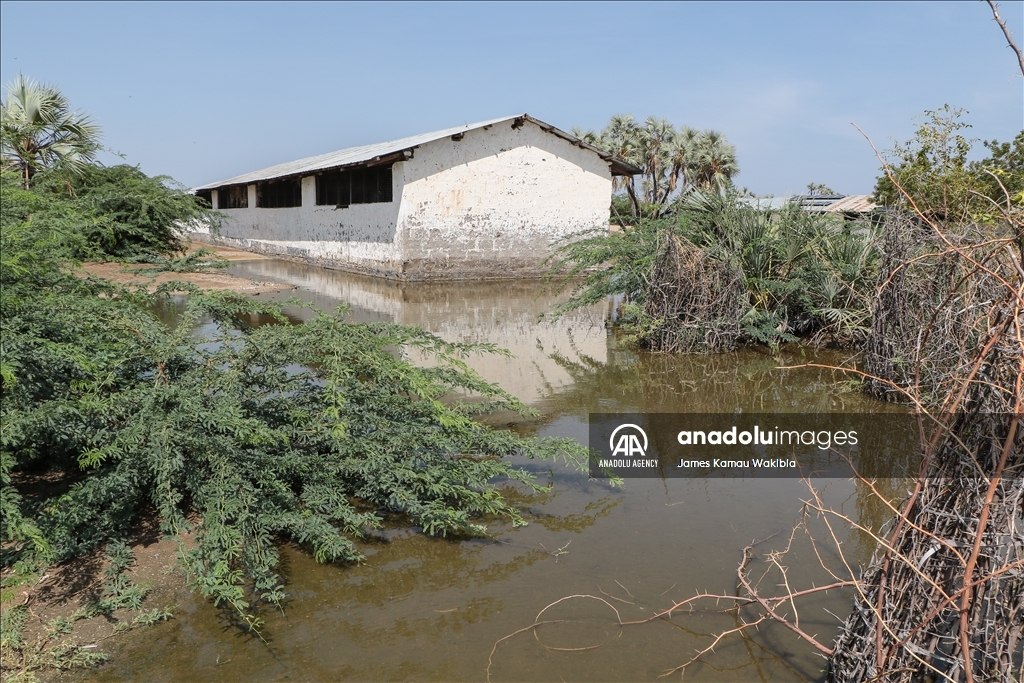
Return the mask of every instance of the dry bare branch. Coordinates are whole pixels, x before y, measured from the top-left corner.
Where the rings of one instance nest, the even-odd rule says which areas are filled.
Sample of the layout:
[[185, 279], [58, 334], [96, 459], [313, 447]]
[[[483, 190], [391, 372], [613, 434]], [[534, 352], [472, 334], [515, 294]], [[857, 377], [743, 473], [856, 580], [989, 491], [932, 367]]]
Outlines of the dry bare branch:
[[1005, 22], [1000, 15], [998, 11], [998, 5], [992, 0], [986, 0], [993, 14], [994, 19], [1001, 29], [1005, 37], [1010, 48], [1015, 52], [1022, 75], [1024, 77], [1024, 54], [1019, 46], [1018, 47], [1013, 39], [1012, 35]]

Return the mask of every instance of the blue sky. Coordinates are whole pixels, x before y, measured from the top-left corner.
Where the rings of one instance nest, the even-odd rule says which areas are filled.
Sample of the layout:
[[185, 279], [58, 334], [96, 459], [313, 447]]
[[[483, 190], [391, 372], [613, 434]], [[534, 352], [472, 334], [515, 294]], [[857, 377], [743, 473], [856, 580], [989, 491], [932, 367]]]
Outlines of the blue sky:
[[[986, 4], [979, 2], [905, 3], [635, 3], [505, 4], [41, 3], [1, 2], [0, 7], [0, 80], [6, 84], [20, 72], [59, 87], [77, 108], [90, 113], [104, 128], [104, 143], [150, 174], [167, 174], [191, 187], [297, 158], [524, 111], [566, 130], [575, 125], [599, 130], [613, 114], [658, 115], [675, 123], [721, 130], [736, 147], [741, 172], [736, 182], [760, 194], [799, 192], [812, 180], [846, 193], [870, 193], [879, 167], [870, 148], [849, 122], [856, 122], [882, 148], [912, 135], [915, 115], [948, 103], [968, 109], [974, 138], [1009, 140], [1024, 127], [1024, 80]], [[1019, 44], [1024, 43], [1024, 2], [1004, 2], [1000, 8]]]

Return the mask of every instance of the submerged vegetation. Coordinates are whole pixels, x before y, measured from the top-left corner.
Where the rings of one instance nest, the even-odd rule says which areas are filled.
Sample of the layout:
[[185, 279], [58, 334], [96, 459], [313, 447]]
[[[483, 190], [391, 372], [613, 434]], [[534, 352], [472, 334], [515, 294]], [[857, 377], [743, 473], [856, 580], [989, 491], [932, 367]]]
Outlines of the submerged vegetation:
[[[706, 643], [663, 677], [706, 663], [727, 638], [748, 635], [768, 622], [782, 625], [827, 659], [826, 680], [836, 683], [1019, 680], [1024, 667], [1024, 574], [1024, 538], [1020, 533], [1024, 495], [1024, 198], [1020, 157], [1024, 134], [1008, 143], [986, 142], [991, 157], [969, 165], [955, 109], [940, 117], [931, 111], [914, 140], [891, 151], [878, 187], [896, 192], [889, 209], [870, 222], [848, 222], [805, 214], [795, 206], [765, 212], [741, 195], [712, 199], [692, 193], [676, 201], [669, 218], [621, 224], [622, 229], [562, 246], [553, 276], [588, 274], [563, 311], [608, 296], [620, 296], [620, 323], [643, 347], [676, 350], [721, 350], [743, 340], [779, 344], [784, 336], [861, 345], [867, 369], [815, 366], [850, 374], [872, 395], [909, 404], [920, 420], [919, 472], [900, 497], [885, 489], [893, 484], [858, 476], [857, 488], [891, 514], [879, 528], [825, 501], [826, 486], [807, 478], [808, 496], [788, 538], [773, 548], [757, 549], [769, 539], [751, 542], [739, 552], [735, 593], [697, 593], [648, 618], [619, 626], [680, 618], [702, 605], [734, 616], [727, 627], [706, 634]], [[854, 605], [832, 643], [807, 630], [810, 597], [835, 589], [850, 590]], [[874, 551], [869, 562], [858, 561], [841, 535], [851, 527], [868, 539]], [[849, 317], [819, 303], [830, 281], [841, 284]], [[798, 544], [803, 537], [825, 580], [802, 580], [789, 568], [810, 564]], [[749, 324], [771, 310], [778, 328]]]
[[[708, 636], [711, 644], [665, 675], [683, 671], [711, 654], [722, 640], [770, 621], [780, 623], [828, 659], [827, 680], [842, 683], [884, 680], [1017, 681], [1024, 665], [1020, 625], [1024, 616], [1024, 540], [1019, 533], [1024, 492], [1024, 169], [1024, 131], [1011, 143], [985, 142], [989, 157], [968, 163], [971, 144], [961, 134], [960, 111], [949, 107], [927, 113], [914, 138], [887, 153], [875, 197], [888, 206], [872, 220], [859, 222], [808, 215], [795, 205], [767, 211], [737, 193], [715, 196], [692, 191], [676, 199], [660, 220], [641, 219], [560, 247], [551, 277], [587, 276], [561, 311], [619, 296], [620, 325], [643, 347], [675, 351], [724, 351], [745, 340], [773, 345], [799, 339], [862, 345], [868, 371], [838, 367], [861, 379], [869, 393], [910, 404], [921, 420], [920, 473], [903, 500], [893, 503], [876, 482], [861, 478], [858, 483], [893, 514], [881, 529], [872, 529], [825, 502], [820, 488], [808, 479], [810, 498], [785, 547], [760, 554], [752, 543], [741, 551], [736, 595], [697, 594], [650, 618], [667, 618], [702, 601], [731, 604], [736, 626]], [[853, 589], [854, 607], [833, 644], [801, 629], [797, 600], [835, 588]], [[806, 588], [792, 583], [793, 539], [803, 531], [829, 580]], [[845, 551], [835, 528], [851, 526], [866, 535], [876, 548], [869, 563], [860, 568]], [[770, 567], [758, 578], [757, 561]], [[812, 524], [825, 524], [825, 533], [812, 531]]]
[[[202, 251], [188, 255], [175, 227], [190, 221], [216, 221], [216, 214], [180, 187], [127, 166], [103, 167], [90, 163], [98, 130], [55, 92], [21, 80], [4, 106], [0, 234], [0, 536], [5, 591], [54, 564], [105, 551], [109, 565], [100, 599], [59, 620], [31, 644], [24, 636], [26, 605], [5, 607], [0, 626], [4, 673], [89, 665], [103, 658], [63, 638], [77, 621], [129, 609], [134, 615], [120, 631], [168, 618], [168, 609], [141, 610], [145, 589], [127, 580], [131, 529], [150, 519], [178, 544], [179, 562], [192, 587], [259, 634], [261, 604], [280, 605], [286, 595], [278, 548], [292, 542], [321, 562], [360, 562], [359, 543], [389, 523], [437, 537], [481, 536], [492, 523], [523, 524], [510, 491], [543, 489], [527, 470], [510, 464], [513, 455], [586, 464], [586, 449], [571, 440], [526, 438], [485, 426], [475, 418], [497, 409], [528, 413], [526, 406], [467, 367], [466, 355], [504, 353], [490, 344], [453, 344], [419, 329], [384, 323], [353, 324], [344, 308], [292, 325], [280, 306], [173, 282], [150, 291], [75, 276], [70, 265], [81, 259], [116, 259], [174, 273], [223, 265]], [[748, 342], [777, 347], [796, 341], [865, 347], [870, 373], [864, 385], [877, 394], [909, 400], [936, 416], [917, 487], [883, 534], [867, 529], [880, 550], [859, 577], [846, 565], [833, 587], [857, 587], [857, 608], [832, 649], [796, 631], [833, 660], [833, 679], [859, 682], [896, 668], [913, 676], [1000, 672], [1014, 666], [1022, 603], [1019, 504], [1021, 497], [1021, 312], [1024, 251], [1022, 161], [1024, 133], [1010, 143], [986, 142], [990, 157], [970, 164], [956, 109], [928, 113], [914, 140], [895, 148], [875, 194], [890, 210], [858, 220], [810, 213], [795, 204], [768, 209], [732, 186], [736, 152], [720, 134], [617, 116], [602, 134], [579, 133], [643, 169], [638, 183], [626, 182], [611, 209], [616, 228], [565, 243], [553, 258], [551, 276], [561, 287], [585, 276], [556, 314], [614, 298], [618, 324], [643, 348], [671, 352], [724, 351]], [[746, 594], [715, 597], [771, 607], [793, 606], [794, 593], [764, 598], [747, 573], [749, 546], [737, 574]], [[735, 628], [788, 618], [775, 612]], [[806, 509], [834, 515], [818, 498]]]
[[[156, 261], [156, 268], [178, 271], [211, 264], [206, 254], [174, 257], [183, 247], [174, 226], [211, 215], [190, 193], [130, 167], [68, 166], [66, 156], [27, 174], [5, 150], [0, 228], [0, 479], [0, 539], [6, 583], [105, 547], [112, 554], [141, 520], [156, 518], [163, 532], [178, 540], [180, 560], [192, 586], [258, 630], [257, 602], [279, 603], [286, 594], [278, 569], [278, 544], [293, 541], [322, 562], [357, 562], [362, 556], [354, 543], [390, 520], [434, 536], [479, 536], [494, 521], [524, 523], [501, 490], [509, 481], [540, 489], [529, 473], [508, 463], [512, 455], [585, 463], [585, 450], [570, 440], [524, 438], [480, 424], [475, 416], [496, 409], [528, 412], [518, 400], [479, 377], [462, 359], [469, 354], [503, 353], [489, 344], [451, 344], [421, 330], [390, 324], [352, 324], [342, 308], [293, 326], [277, 306], [230, 294], [204, 292], [184, 283], [169, 283], [152, 292], [74, 276], [70, 264], [85, 257]], [[19, 639], [19, 612], [4, 612], [4, 665], [35, 662]], [[92, 662], [76, 649], [61, 660], [70, 664]], [[406, 360], [411, 351], [434, 362], [421, 368]], [[43, 477], [46, 487], [25, 488], [26, 479]], [[174, 325], [161, 322], [160, 309], [174, 312]], [[474, 400], [452, 401], [453, 393], [474, 396]]]

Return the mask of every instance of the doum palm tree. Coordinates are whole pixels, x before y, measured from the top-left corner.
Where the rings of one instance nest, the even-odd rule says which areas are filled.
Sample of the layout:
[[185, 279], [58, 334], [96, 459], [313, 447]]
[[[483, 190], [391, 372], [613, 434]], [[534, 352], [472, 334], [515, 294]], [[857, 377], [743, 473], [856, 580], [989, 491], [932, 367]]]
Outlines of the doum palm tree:
[[730, 184], [732, 177], [738, 173], [735, 149], [719, 131], [709, 130], [700, 134], [694, 142], [693, 151], [693, 165], [695, 173], [692, 181], [694, 185], [703, 190], [712, 191], [718, 194], [723, 194]]
[[99, 147], [100, 127], [84, 114], [71, 110], [67, 99], [56, 89], [19, 75], [7, 88], [6, 100], [0, 103], [0, 155], [4, 167], [15, 168], [21, 175], [27, 190], [31, 179], [39, 170], [60, 167], [77, 174], [92, 160]]
[[[638, 132], [639, 126], [631, 115], [613, 115], [608, 125], [599, 135], [596, 143], [614, 156], [627, 162], [642, 166]], [[629, 176], [612, 177], [613, 190], [625, 189], [630, 200], [632, 216], [639, 216], [639, 201], [637, 197], [633, 178]]]
[[[731, 186], [733, 177], [739, 172], [735, 149], [720, 132], [711, 130], [701, 131], [685, 126], [677, 129], [665, 119], [650, 116], [642, 125], [628, 114], [613, 116], [608, 125], [592, 142], [615, 156], [641, 168], [639, 197], [634, 177], [613, 178], [613, 190], [625, 189], [629, 197], [633, 215], [638, 217], [641, 212], [641, 197], [652, 216], [662, 215], [674, 197], [678, 197], [693, 189], [720, 195]], [[574, 129], [578, 137], [589, 136], [593, 139], [593, 133]]]

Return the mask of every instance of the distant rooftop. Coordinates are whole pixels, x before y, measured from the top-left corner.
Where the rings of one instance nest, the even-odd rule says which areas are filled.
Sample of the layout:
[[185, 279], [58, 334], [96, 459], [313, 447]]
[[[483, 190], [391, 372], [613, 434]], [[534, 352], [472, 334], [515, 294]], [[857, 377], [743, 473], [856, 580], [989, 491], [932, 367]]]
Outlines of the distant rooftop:
[[385, 142], [353, 147], [329, 153], [288, 162], [194, 188], [194, 190], [210, 190], [225, 186], [245, 184], [274, 179], [306, 175], [325, 170], [385, 161], [387, 157], [412, 150], [421, 145], [481, 128], [485, 128], [501, 123], [518, 119], [531, 122], [546, 131], [566, 140], [579, 147], [591, 150], [610, 164], [612, 174], [629, 176], [641, 173], [639, 169], [574, 136], [526, 114], [508, 116]]
[[792, 202], [809, 211], [825, 213], [867, 213], [875, 209], [877, 205], [871, 201], [871, 195], [849, 195], [833, 194], [831, 195], [802, 195], [765, 197], [751, 198], [746, 200], [749, 204], [758, 208], [777, 210]]
[[793, 201], [799, 201], [801, 207], [814, 211], [832, 213], [868, 213], [877, 207], [869, 195], [836, 195], [804, 195], [793, 197]]

